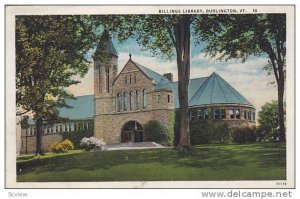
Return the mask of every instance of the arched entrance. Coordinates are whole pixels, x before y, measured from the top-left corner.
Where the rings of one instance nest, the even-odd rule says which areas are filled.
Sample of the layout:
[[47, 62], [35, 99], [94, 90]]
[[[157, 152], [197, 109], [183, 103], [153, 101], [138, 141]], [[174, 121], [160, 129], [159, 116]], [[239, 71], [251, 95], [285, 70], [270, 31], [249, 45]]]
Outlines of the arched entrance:
[[121, 133], [121, 141], [122, 143], [133, 142], [143, 142], [143, 129], [141, 124], [135, 121], [128, 121], [123, 127]]

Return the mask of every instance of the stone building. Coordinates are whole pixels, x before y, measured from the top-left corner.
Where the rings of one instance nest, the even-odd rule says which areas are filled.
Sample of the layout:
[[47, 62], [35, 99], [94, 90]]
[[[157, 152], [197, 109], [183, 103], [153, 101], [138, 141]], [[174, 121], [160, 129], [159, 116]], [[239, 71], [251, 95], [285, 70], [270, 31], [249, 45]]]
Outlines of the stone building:
[[[157, 120], [165, 125], [169, 126], [173, 125], [171, 121], [171, 115], [179, 108], [178, 95], [178, 82], [173, 82], [173, 75], [169, 73], [161, 75], [140, 64], [135, 62], [130, 54], [129, 59], [119, 74], [117, 64], [118, 54], [107, 32], [104, 32], [98, 47], [94, 55], [94, 85], [95, 105], [94, 128], [95, 136], [102, 139], [109, 144], [125, 142], [140, 142], [144, 140], [143, 129], [143, 125], [151, 120]], [[255, 125], [255, 109], [253, 105], [216, 73], [212, 73], [209, 77], [196, 78], [190, 80], [189, 89], [189, 94], [190, 120], [210, 119], [224, 121], [230, 125], [240, 126], [244, 125], [249, 126]], [[101, 61], [100, 54], [107, 54], [105, 61]]]
[[[77, 97], [79, 100], [66, 100], [67, 104], [73, 105], [73, 109], [62, 109], [60, 112], [62, 116], [70, 118], [71, 122], [67, 124], [55, 124], [51, 126], [45, 126], [43, 142], [43, 146], [45, 150], [49, 150], [49, 146], [52, 142], [61, 140], [62, 138], [59, 132], [66, 131], [73, 131], [77, 128], [88, 128], [89, 121], [94, 120], [94, 136], [105, 141], [107, 144], [111, 144], [127, 142], [140, 142], [144, 141], [144, 136], [143, 125], [152, 120], [156, 120], [169, 127], [173, 127], [172, 116], [179, 107], [178, 92], [178, 82], [173, 81], [173, 75], [169, 73], [161, 75], [140, 64], [135, 62], [130, 54], [127, 62], [118, 74], [118, 54], [106, 30], [101, 37], [99, 44], [93, 56], [94, 62], [94, 95], [82, 96]], [[216, 120], [225, 122], [231, 126], [250, 126], [255, 125], [255, 109], [253, 105], [221, 77], [216, 73], [212, 73], [210, 76], [191, 79], [189, 83], [189, 94], [190, 120]], [[35, 148], [34, 123], [32, 122], [30, 128], [22, 130], [22, 142], [21, 153], [32, 152]]]

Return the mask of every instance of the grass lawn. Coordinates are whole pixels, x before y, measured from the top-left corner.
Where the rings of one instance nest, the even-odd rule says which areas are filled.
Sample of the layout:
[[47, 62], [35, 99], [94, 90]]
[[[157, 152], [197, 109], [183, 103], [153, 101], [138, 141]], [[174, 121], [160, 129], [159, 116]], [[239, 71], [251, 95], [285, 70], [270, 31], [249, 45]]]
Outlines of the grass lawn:
[[38, 158], [34, 158], [31, 156], [18, 156], [17, 161], [18, 169], [17, 182], [54, 182], [113, 181], [180, 181], [237, 180], [286, 180], [286, 152], [285, 145], [272, 143], [273, 144], [255, 144], [233, 145], [207, 145], [195, 146], [191, 152], [186, 154], [179, 154], [171, 148], [159, 149], [135, 150], [93, 152], [73, 151], [66, 154], [51, 154]]

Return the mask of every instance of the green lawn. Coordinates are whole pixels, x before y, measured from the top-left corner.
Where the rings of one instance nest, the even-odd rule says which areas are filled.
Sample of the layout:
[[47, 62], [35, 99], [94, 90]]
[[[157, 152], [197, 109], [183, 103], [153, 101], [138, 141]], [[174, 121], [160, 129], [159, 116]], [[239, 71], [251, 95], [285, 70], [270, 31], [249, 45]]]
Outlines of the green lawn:
[[285, 145], [281, 144], [246, 144], [244, 145], [207, 145], [197, 146], [193, 148], [192, 152], [185, 154], [179, 154], [171, 148], [159, 149], [116, 151], [92, 152], [73, 151], [67, 154], [49, 154], [43, 157], [37, 158], [32, 158], [32, 156], [21, 156], [17, 158], [18, 170], [17, 181], [22, 182], [58, 182], [109, 181], [190, 181], [194, 180], [198, 181], [217, 180], [286, 180], [286, 154]]

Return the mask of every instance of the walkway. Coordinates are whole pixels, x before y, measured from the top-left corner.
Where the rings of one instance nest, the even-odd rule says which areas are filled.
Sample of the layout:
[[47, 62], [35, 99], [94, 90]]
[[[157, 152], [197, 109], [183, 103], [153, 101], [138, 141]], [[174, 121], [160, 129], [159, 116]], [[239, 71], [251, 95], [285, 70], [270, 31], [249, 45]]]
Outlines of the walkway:
[[165, 148], [165, 147], [161, 145], [154, 142], [138, 142], [132, 143], [134, 142], [128, 142], [130, 143], [125, 143], [117, 144], [107, 145], [105, 146], [105, 150], [109, 151], [114, 150], [127, 150], [140, 149], [157, 148]]

